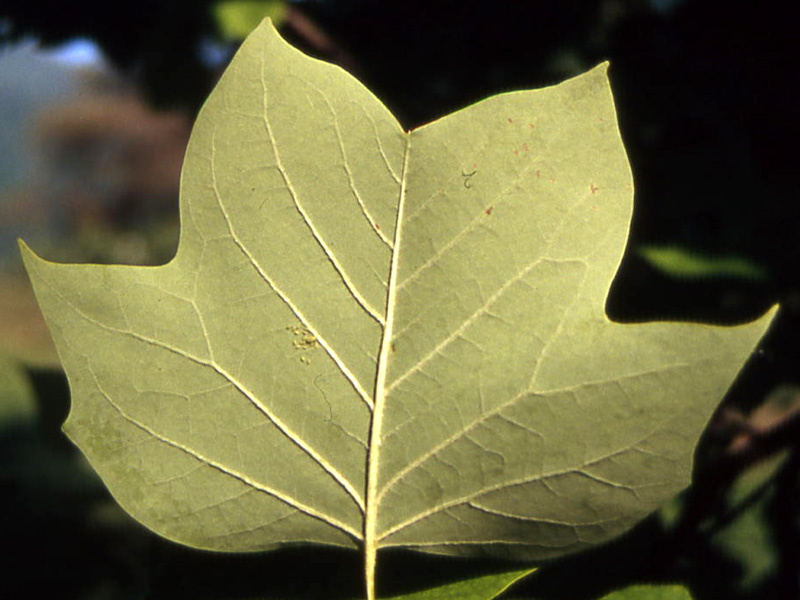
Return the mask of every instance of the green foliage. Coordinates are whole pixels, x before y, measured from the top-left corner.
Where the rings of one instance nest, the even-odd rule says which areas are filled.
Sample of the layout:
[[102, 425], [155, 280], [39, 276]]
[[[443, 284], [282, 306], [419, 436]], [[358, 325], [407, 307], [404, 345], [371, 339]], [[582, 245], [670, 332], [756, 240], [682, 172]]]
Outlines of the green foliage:
[[35, 403], [33, 389], [20, 364], [16, 360], [0, 355], [0, 430], [10, 424], [31, 419], [35, 413]]
[[388, 600], [491, 600], [499, 596], [520, 579], [533, 573], [536, 569], [523, 569], [477, 577], [415, 593], [399, 596], [393, 596]]
[[268, 17], [278, 26], [284, 20], [287, 8], [287, 0], [222, 0], [213, 5], [212, 9], [220, 34], [224, 39], [237, 40], [244, 40], [250, 32], [254, 30], [263, 19]]
[[364, 549], [368, 598], [373, 599], [376, 550], [400, 545], [425, 552], [538, 560], [578, 551], [619, 535], [688, 484], [694, 446], [710, 414], [772, 318], [731, 329], [692, 324], [617, 324], [604, 315], [605, 301], [628, 235], [632, 193], [631, 175], [619, 135], [605, 65], [553, 88], [499, 95], [408, 133], [355, 78], [291, 49], [267, 22], [248, 38], [197, 119], [184, 166], [181, 196], [182, 232], [177, 256], [162, 268], [57, 264], [41, 260], [23, 245], [24, 260], [70, 381], [74, 403], [64, 430], [86, 455], [125, 510], [162, 536], [196, 547], [225, 551], [259, 551], [297, 542]]
[[676, 585], [639, 585], [637, 586], [631, 586], [622, 590], [613, 592], [603, 597], [602, 600], [692, 600], [692, 597], [688, 590], [682, 586]]
[[726, 255], [720, 256], [709, 256], [694, 252], [675, 246], [644, 245], [638, 249], [638, 253], [648, 262], [657, 269], [672, 277], [697, 278], [722, 277], [732, 277], [740, 279], [757, 281], [766, 279], [767, 274], [763, 267], [743, 257]]

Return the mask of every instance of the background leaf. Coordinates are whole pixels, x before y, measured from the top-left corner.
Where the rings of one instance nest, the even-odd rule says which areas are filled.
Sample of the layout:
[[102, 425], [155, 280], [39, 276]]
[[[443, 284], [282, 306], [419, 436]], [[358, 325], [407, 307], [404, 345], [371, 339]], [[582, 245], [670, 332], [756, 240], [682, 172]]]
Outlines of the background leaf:
[[36, 410], [34, 392], [22, 366], [15, 360], [0, 354], [0, 430], [11, 424], [16, 424], [20, 421], [28, 421], [34, 417]]
[[254, 30], [263, 19], [269, 17], [277, 26], [284, 20], [287, 9], [287, 0], [220, 0], [214, 5], [212, 10], [222, 37], [226, 39], [244, 40], [249, 33]]
[[616, 591], [604, 596], [602, 600], [692, 600], [692, 596], [685, 587], [678, 585], [637, 585]]
[[639, 248], [637, 252], [649, 263], [666, 274], [674, 277], [697, 278], [720, 277], [730, 277], [748, 280], [763, 280], [767, 278], [767, 274], [764, 269], [752, 261], [742, 257], [726, 255], [722, 256], [708, 256], [682, 248], [674, 246], [666, 246], [646, 245]]
[[392, 596], [389, 600], [492, 600], [510, 588], [516, 581], [533, 573], [537, 569], [523, 569], [508, 572], [481, 576], [476, 578], [445, 585], [415, 593], [399, 596]]

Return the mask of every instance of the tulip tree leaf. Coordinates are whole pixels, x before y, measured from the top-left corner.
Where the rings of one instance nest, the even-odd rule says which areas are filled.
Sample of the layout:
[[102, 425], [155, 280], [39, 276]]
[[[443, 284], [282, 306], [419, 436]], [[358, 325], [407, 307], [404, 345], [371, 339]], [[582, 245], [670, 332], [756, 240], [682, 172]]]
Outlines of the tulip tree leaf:
[[631, 214], [632, 184], [604, 65], [555, 87], [498, 95], [408, 133], [372, 94], [341, 69], [306, 57], [283, 41], [267, 20], [244, 43], [199, 115], [188, 147], [181, 183], [181, 239], [175, 259], [161, 267], [61, 265], [42, 260], [22, 246], [27, 268], [70, 381], [74, 402], [64, 431], [81, 448], [122, 506], [143, 524], [170, 539], [195, 547], [226, 551], [258, 551], [290, 543], [316, 543], [364, 549], [370, 599], [377, 549], [400, 546], [428, 552], [538, 560], [577, 551], [622, 533], [688, 483], [693, 448], [707, 419], [771, 320], [730, 328], [678, 323], [620, 324], [609, 321], [603, 306], [625, 246]]

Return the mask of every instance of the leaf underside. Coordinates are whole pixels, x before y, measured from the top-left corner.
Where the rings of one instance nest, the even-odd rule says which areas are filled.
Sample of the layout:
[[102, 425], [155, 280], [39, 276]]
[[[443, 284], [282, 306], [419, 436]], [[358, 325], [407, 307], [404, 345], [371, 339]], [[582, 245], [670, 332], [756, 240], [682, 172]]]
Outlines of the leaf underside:
[[202, 110], [191, 136], [181, 181], [181, 238], [176, 258], [161, 267], [62, 265], [43, 261], [23, 246], [26, 265], [70, 381], [74, 406], [64, 427], [126, 510], [156, 533], [191, 546], [224, 551], [253, 551], [306, 542], [368, 549], [401, 546], [437, 553], [543, 559], [579, 550], [622, 533], [688, 483], [694, 446], [707, 419], [772, 318], [733, 328], [677, 323], [617, 324], [607, 318], [603, 306], [628, 236], [633, 193], [631, 175], [618, 130], [605, 64], [553, 88], [501, 94], [408, 133], [371, 93], [343, 70], [299, 54], [266, 21], [245, 42]]

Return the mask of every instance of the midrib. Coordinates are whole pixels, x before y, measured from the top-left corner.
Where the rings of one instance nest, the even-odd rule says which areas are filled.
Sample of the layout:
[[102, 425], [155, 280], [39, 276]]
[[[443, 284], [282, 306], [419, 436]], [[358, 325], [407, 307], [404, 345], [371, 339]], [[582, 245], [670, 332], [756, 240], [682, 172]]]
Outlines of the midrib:
[[399, 255], [401, 248], [401, 236], [405, 202], [408, 163], [410, 150], [410, 132], [405, 132], [406, 144], [404, 154], [396, 219], [388, 286], [384, 330], [378, 357], [375, 391], [375, 398], [370, 431], [367, 471], [367, 487], [364, 529], [365, 574], [366, 582], [367, 600], [375, 600], [375, 572], [377, 548], [377, 538], [378, 492], [377, 485], [383, 411], [385, 403], [388, 358], [391, 352], [391, 343], [395, 318], [396, 296], [396, 285]]

